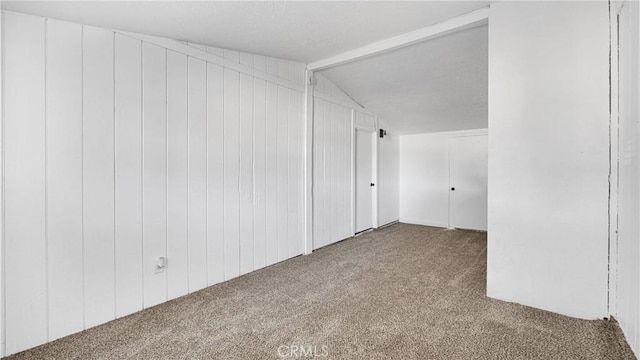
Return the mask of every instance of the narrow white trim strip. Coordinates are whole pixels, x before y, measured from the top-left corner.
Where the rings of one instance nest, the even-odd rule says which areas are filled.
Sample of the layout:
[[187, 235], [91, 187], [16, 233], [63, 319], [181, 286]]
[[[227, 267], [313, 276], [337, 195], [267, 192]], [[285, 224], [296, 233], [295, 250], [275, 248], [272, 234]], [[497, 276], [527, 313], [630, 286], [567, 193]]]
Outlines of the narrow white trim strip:
[[297, 84], [267, 73], [259, 71], [248, 66], [240, 64], [177, 41], [170, 39], [116, 30], [112, 30], [116, 33], [152, 44], [187, 55], [192, 57], [246, 74], [258, 78], [280, 85], [299, 92], [304, 93], [305, 90], [303, 85]]
[[329, 95], [321, 92], [315, 89], [313, 93], [313, 97], [316, 98], [327, 101], [347, 107], [347, 108], [356, 110], [359, 112], [375, 117], [376, 115], [370, 112], [369, 112], [359, 105], [355, 103], [346, 101]]

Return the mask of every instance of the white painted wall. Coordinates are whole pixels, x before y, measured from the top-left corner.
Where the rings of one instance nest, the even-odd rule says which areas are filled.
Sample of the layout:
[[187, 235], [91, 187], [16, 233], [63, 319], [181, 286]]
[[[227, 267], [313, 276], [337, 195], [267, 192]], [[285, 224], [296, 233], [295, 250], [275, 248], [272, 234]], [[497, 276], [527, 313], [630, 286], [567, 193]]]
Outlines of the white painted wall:
[[403, 135], [399, 137], [399, 198], [400, 208], [399, 206], [400, 222], [407, 223], [443, 227], [449, 227], [449, 138], [468, 135], [483, 135], [487, 133], [486, 129], [475, 130]]
[[400, 156], [399, 167], [400, 173], [399, 200], [400, 204], [399, 213], [401, 222], [441, 227], [448, 227], [448, 160], [447, 137], [441, 134], [433, 134], [400, 135]]
[[399, 185], [400, 175], [399, 170], [400, 159], [399, 136], [383, 122], [379, 122], [379, 127], [386, 130], [387, 134], [381, 139], [377, 133], [378, 149], [378, 183], [376, 184], [378, 193], [378, 225], [382, 226], [399, 220]]
[[618, 134], [619, 164], [618, 213], [617, 266], [617, 278], [612, 279], [616, 283], [617, 293], [614, 298], [617, 305], [615, 315], [629, 343], [637, 356], [640, 356], [640, 228], [639, 224], [640, 214], [640, 111], [638, 101], [640, 94], [640, 6], [638, 2], [626, 1], [620, 13], [619, 24], [620, 45], [619, 50], [619, 101], [619, 130]]
[[607, 2], [499, 2], [491, 5], [489, 33], [489, 151], [488, 296], [532, 306], [576, 317], [592, 319], [607, 316], [609, 128], [609, 16]]
[[[21, 14], [3, 12], [5, 115], [3, 121], [5, 239], [5, 354], [11, 354], [218, 283], [303, 253], [302, 155], [303, 151], [303, 97], [300, 82], [304, 68], [286, 61], [276, 68], [254, 56], [252, 67], [233, 62], [170, 40], [151, 38]], [[156, 273], [156, 259], [161, 256], [169, 258], [166, 271]], [[247, 63], [250, 55], [244, 54], [237, 61]]]

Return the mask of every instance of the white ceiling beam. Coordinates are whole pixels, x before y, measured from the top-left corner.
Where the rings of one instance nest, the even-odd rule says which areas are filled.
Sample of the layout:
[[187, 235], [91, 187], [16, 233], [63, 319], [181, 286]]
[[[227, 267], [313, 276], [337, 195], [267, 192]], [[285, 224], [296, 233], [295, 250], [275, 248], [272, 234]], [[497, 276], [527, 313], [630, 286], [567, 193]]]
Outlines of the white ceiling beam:
[[489, 8], [488, 7], [463, 15], [432, 25], [409, 32], [341, 53], [331, 57], [309, 63], [306, 68], [311, 71], [316, 71], [321, 70], [394, 50], [458, 31], [471, 28], [482, 25], [487, 24], [489, 15]]

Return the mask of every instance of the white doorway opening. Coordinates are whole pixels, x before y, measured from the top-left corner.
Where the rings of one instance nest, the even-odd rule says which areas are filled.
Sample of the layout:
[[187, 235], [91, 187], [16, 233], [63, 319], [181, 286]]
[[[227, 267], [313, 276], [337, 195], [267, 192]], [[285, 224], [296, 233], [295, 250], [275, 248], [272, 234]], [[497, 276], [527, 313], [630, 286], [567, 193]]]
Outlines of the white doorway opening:
[[375, 132], [362, 129], [356, 127], [355, 134], [355, 205], [355, 233], [357, 233], [368, 230], [374, 227], [374, 214], [373, 197], [375, 190], [374, 173], [373, 169], [374, 151], [374, 140]]
[[487, 196], [488, 150], [487, 135], [475, 135], [471, 136], [449, 137], [449, 228], [455, 228], [481, 230], [487, 231]]

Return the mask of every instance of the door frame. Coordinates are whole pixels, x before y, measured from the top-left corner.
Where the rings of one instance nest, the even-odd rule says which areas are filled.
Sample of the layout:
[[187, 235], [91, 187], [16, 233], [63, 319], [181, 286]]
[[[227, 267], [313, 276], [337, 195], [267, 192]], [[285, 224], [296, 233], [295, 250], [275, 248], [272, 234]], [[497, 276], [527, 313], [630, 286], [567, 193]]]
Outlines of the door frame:
[[[372, 229], [377, 229], [379, 225], [378, 222], [378, 200], [379, 196], [378, 171], [378, 146], [379, 146], [377, 134], [379, 126], [377, 117], [373, 115], [374, 121], [372, 126], [367, 126], [356, 121], [356, 115], [358, 110], [352, 109], [351, 114], [352, 129], [351, 138], [351, 201], [352, 234], [356, 235], [356, 206], [357, 202], [356, 193], [356, 131], [362, 131], [369, 132], [372, 137], [372, 165], [371, 169], [372, 175], [372, 181], [375, 185], [372, 194]], [[363, 114], [372, 116], [364, 112], [360, 112]]]
[[447, 182], [448, 186], [447, 189], [448, 193], [447, 200], [447, 207], [448, 211], [447, 218], [447, 229], [456, 229], [452, 226], [451, 215], [452, 202], [451, 199], [451, 189], [450, 191], [452, 185], [451, 180], [451, 140], [454, 138], [458, 138], [480, 136], [488, 136], [488, 131], [473, 132], [475, 133], [457, 135], [447, 136], [447, 172], [448, 170], [447, 178]]
[[609, 219], [608, 248], [608, 294], [607, 307], [608, 315], [613, 316], [617, 316], [617, 294], [618, 250], [617, 246], [618, 240], [618, 200], [619, 136], [619, 110], [620, 96], [619, 81], [620, 75], [619, 38], [619, 18], [623, 10], [628, 7], [628, 0], [622, 1], [612, 1], [609, 11], [610, 37], [610, 92], [609, 143], [610, 155], [609, 162], [610, 166], [609, 173], [609, 201], [608, 205]]

